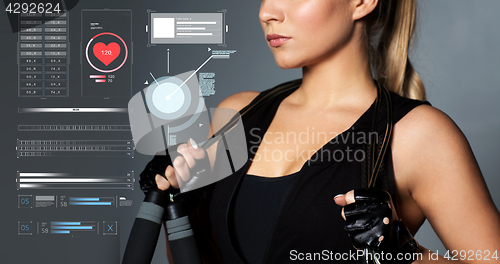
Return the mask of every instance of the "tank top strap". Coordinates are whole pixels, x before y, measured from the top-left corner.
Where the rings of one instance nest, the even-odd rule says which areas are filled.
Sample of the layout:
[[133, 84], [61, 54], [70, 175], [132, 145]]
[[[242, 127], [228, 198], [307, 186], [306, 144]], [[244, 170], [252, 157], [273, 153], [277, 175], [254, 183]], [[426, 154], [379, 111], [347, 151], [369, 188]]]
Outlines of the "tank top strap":
[[[396, 186], [393, 165], [392, 149], [390, 144], [383, 162], [383, 165], [380, 169], [376, 184], [376, 187], [383, 189], [389, 192], [393, 198], [396, 196]], [[403, 97], [393, 92], [390, 91], [393, 109], [393, 123], [395, 124], [412, 110], [421, 105], [432, 105], [427, 101], [422, 101]], [[386, 110], [384, 99], [381, 110], [381, 117], [379, 120], [378, 132], [379, 137], [378, 142], [382, 142], [385, 132], [387, 119], [385, 118]], [[365, 161], [362, 174], [362, 186], [363, 188], [367, 187], [368, 180], [367, 169], [368, 164]], [[380, 150], [381, 144], [377, 144], [377, 154]], [[394, 205], [397, 206], [397, 200], [393, 199]], [[368, 150], [368, 144], [365, 149]]]
[[[393, 111], [393, 123], [395, 124], [413, 109], [421, 105], [430, 105], [430, 103], [426, 101], [422, 101], [403, 97], [394, 92], [390, 92]], [[380, 168], [375, 186], [388, 191], [393, 197], [395, 188], [394, 176], [392, 170], [392, 157], [391, 146], [390, 143], [382, 164], [386, 164]], [[384, 97], [382, 97], [381, 105], [376, 133], [378, 138], [376, 142], [376, 154], [380, 153], [381, 146], [384, 139], [387, 127], [387, 112], [386, 101]], [[370, 144], [365, 144], [364, 146], [367, 156], [362, 167], [361, 188], [367, 188], [369, 179], [368, 170], [368, 162], [371, 154], [369, 150]], [[364, 132], [371, 132], [371, 128], [366, 124], [371, 124], [373, 117], [370, 115], [363, 120], [364, 127], [362, 128]]]
[[[296, 85], [295, 87], [291, 87], [291, 89], [287, 89], [279, 94], [270, 98], [263, 104], [259, 107], [252, 113], [248, 115], [243, 119], [243, 124], [247, 143], [249, 162], [254, 156], [256, 148], [260, 143], [272, 121], [282, 100], [295, 91], [300, 85]], [[266, 93], [272, 90], [276, 90], [280, 88], [279, 86], [267, 90], [261, 93]]]
[[390, 92], [393, 105], [393, 122], [396, 123], [401, 119], [408, 113], [416, 107], [422, 105], [432, 105], [427, 101], [422, 101], [403, 97], [393, 92]]

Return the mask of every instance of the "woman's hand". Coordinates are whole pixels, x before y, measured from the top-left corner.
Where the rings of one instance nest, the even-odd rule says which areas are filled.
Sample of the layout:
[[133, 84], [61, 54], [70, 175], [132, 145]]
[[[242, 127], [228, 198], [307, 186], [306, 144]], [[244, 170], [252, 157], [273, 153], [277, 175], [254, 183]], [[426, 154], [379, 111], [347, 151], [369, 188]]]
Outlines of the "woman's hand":
[[368, 248], [377, 252], [390, 252], [395, 259], [395, 254], [402, 253], [414, 253], [418, 250], [418, 245], [402, 221], [398, 219], [390, 194], [380, 189], [373, 188], [352, 190], [344, 195], [337, 195], [334, 199], [337, 204], [343, 207], [341, 215], [346, 222], [345, 229], [349, 235], [355, 248], [359, 249]]
[[179, 188], [180, 184], [181, 184], [190, 180], [192, 176], [191, 171], [196, 165], [198, 160], [204, 159], [207, 155], [205, 150], [199, 146], [192, 138], [186, 143], [182, 144], [177, 147], [177, 151], [180, 155], [176, 157], [173, 161], [173, 167], [170, 165], [167, 166], [165, 170], [165, 177], [159, 174], [156, 174], [155, 181], [159, 189], [164, 191], [171, 187], [175, 188]]

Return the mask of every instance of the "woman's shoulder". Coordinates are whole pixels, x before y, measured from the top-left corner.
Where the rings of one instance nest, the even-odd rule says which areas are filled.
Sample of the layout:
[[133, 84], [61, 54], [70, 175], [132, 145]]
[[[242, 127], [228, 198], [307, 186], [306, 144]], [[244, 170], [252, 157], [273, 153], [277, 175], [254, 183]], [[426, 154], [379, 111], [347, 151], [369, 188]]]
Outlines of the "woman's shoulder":
[[409, 102], [413, 100], [414, 106], [406, 112], [394, 126], [393, 143], [404, 147], [405, 151], [409, 157], [414, 156], [418, 153], [443, 153], [453, 149], [454, 151], [461, 152], [469, 148], [469, 146], [465, 136], [450, 116], [437, 108], [417, 100], [408, 99]]
[[397, 126], [399, 130], [408, 132], [409, 133], [416, 133], [412, 136], [419, 135], [424, 136], [430, 133], [436, 135], [437, 130], [442, 131], [449, 131], [445, 133], [452, 131], [461, 132], [457, 126], [449, 116], [437, 108], [433, 107], [429, 102], [405, 97], [399, 95], [395, 93], [391, 92], [392, 101], [394, 110], [393, 111], [393, 118], [395, 129]]
[[232, 95], [226, 98], [219, 104], [217, 108], [228, 108], [233, 109], [238, 111], [245, 107], [247, 105], [261, 93], [257, 91], [244, 91]]
[[393, 126], [403, 134], [414, 139], [419, 140], [417, 139], [429, 141], [438, 139], [442, 140], [442, 137], [447, 138], [459, 136], [462, 138], [463, 134], [456, 124], [448, 115], [437, 108], [427, 104], [420, 104], [412, 109], [399, 120], [399, 121]]
[[[441, 178], [452, 177], [446, 173], [442, 173], [448, 168], [457, 168], [466, 171], [465, 167], [469, 167], [474, 161], [473, 155], [467, 140], [464, 134], [452, 119], [446, 114], [440, 110], [432, 106], [426, 104], [422, 104], [412, 109], [394, 125], [392, 144], [393, 158], [396, 166], [403, 175], [408, 175], [408, 184], [412, 185], [427, 178], [430, 182], [437, 177]], [[409, 175], [418, 173], [418, 177], [413, 177]], [[454, 178], [460, 178], [457, 173]], [[413, 186], [406, 186], [411, 189]]]

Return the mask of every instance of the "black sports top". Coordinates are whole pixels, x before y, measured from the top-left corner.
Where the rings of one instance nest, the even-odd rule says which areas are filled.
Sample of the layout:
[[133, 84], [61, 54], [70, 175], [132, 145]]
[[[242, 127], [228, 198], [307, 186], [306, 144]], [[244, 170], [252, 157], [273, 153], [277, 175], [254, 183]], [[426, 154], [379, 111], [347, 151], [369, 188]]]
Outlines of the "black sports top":
[[246, 174], [243, 179], [235, 197], [233, 215], [231, 216], [234, 227], [235, 239], [235, 246], [247, 263], [262, 263], [267, 243], [271, 233], [273, 224], [285, 193], [297, 173], [294, 173], [289, 175], [271, 178]]
[[[325, 257], [335, 260], [342, 253], [356, 253], [347, 234], [344, 230], [344, 221], [340, 215], [341, 209], [333, 200], [334, 195], [345, 193], [350, 190], [367, 186], [367, 156], [369, 152], [368, 134], [371, 130], [372, 119], [375, 106], [373, 105], [354, 123], [352, 127], [331, 140], [313, 155], [302, 167], [287, 188], [272, 225], [269, 229], [269, 237], [261, 241], [266, 244], [262, 263], [282, 263], [297, 262], [299, 256], [311, 256], [315, 260], [323, 262]], [[214, 244], [224, 263], [245, 263], [238, 249], [233, 217], [235, 208], [237, 190], [242, 183], [259, 143], [255, 139], [262, 139], [274, 116], [282, 100], [298, 88], [298, 86], [268, 101], [243, 121], [246, 136], [249, 158], [245, 165], [233, 174], [207, 187], [207, 198], [204, 202], [208, 203], [204, 210], [208, 215], [209, 221], [204, 221], [204, 230], [210, 228], [214, 239], [213, 243], [202, 243], [203, 239], [199, 239], [203, 253], [210, 253], [214, 250], [205, 245]], [[393, 122], [395, 123], [415, 107], [430, 103], [405, 98], [391, 92], [393, 107]], [[376, 186], [386, 190], [395, 198], [394, 176], [392, 170], [392, 159], [389, 145], [387, 158], [382, 165]], [[385, 131], [386, 123], [385, 100], [382, 98], [377, 131], [380, 144]], [[363, 263], [363, 258], [355, 259], [349, 257], [334, 261], [341, 263]], [[197, 233], [208, 237], [209, 232], [202, 231]], [[350, 152], [351, 159], [346, 158]]]

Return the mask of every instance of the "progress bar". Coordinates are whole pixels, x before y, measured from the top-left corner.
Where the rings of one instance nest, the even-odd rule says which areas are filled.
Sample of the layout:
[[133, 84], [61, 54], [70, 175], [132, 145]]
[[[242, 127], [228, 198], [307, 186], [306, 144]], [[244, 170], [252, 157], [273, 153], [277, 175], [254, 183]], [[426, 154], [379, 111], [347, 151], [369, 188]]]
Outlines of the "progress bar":
[[129, 109], [125, 108], [18, 108], [18, 113], [127, 113]]

